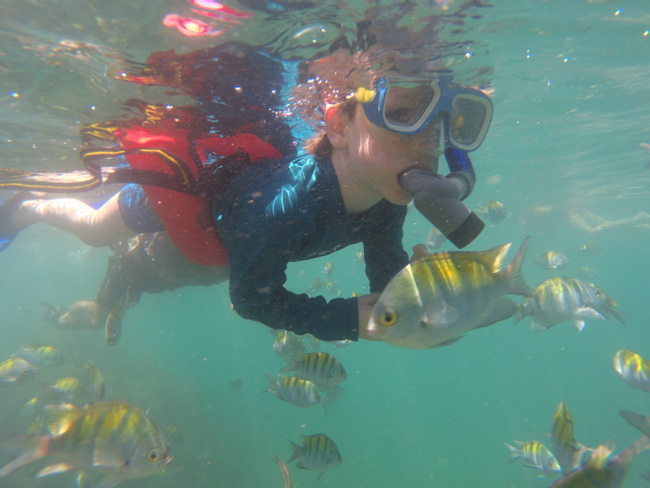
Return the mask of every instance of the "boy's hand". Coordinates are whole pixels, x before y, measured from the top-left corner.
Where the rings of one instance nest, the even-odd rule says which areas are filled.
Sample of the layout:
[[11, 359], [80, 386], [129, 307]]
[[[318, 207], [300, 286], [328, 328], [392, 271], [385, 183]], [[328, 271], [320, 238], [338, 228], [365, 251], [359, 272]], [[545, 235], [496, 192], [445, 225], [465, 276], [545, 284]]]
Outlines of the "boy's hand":
[[376, 341], [382, 339], [380, 338], [369, 334], [368, 329], [368, 324], [373, 309], [381, 294], [379, 293], [374, 293], [372, 294], [361, 295], [357, 298], [358, 302], [359, 326], [359, 338]]

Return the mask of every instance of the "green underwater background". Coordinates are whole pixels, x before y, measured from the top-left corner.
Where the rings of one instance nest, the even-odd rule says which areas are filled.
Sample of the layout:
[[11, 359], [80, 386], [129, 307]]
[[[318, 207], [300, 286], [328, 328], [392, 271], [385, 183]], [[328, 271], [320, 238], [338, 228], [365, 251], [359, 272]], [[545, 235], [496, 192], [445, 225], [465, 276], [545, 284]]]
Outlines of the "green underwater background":
[[[105, 272], [109, 249], [87, 247], [71, 235], [38, 224], [25, 230], [0, 257], [0, 361], [8, 358], [24, 343], [57, 346], [65, 356], [65, 365], [41, 371], [24, 385], [0, 388], [0, 433], [25, 431], [29, 424], [20, 414], [23, 404], [59, 376], [83, 376], [83, 365], [91, 358], [106, 377], [107, 398], [124, 400], [145, 410], [158, 425], [174, 425], [184, 439], [171, 445], [174, 463], [165, 475], [125, 481], [119, 487], [272, 488], [285, 486], [274, 456], [287, 461], [291, 455], [290, 441], [300, 443], [300, 435], [325, 433], [336, 442], [344, 461], [316, 482], [316, 473], [289, 466], [294, 486], [370, 488], [441, 487], [523, 488], [549, 486], [558, 476], [546, 478], [510, 459], [503, 442], [538, 440], [549, 446], [550, 419], [562, 399], [573, 414], [576, 440], [591, 447], [613, 440], [617, 454], [640, 436], [617, 413], [624, 409], [650, 415], [649, 393], [628, 388], [611, 364], [617, 350], [626, 348], [650, 359], [648, 292], [650, 288], [650, 228], [619, 228], [591, 235], [570, 225], [563, 210], [570, 204], [612, 220], [650, 211], [650, 154], [639, 144], [650, 143], [650, 6], [646, 0], [491, 0], [490, 6], [470, 7], [459, 38], [469, 40], [463, 70], [489, 68], [495, 113], [488, 137], [472, 157], [477, 175], [477, 187], [466, 203], [475, 210], [496, 199], [509, 209], [505, 221], [489, 225], [467, 249], [476, 251], [512, 241], [508, 262], [525, 237], [532, 236], [523, 274], [531, 288], [550, 276], [562, 274], [594, 283], [620, 304], [618, 308], [629, 315], [626, 327], [614, 320], [589, 320], [581, 333], [570, 322], [533, 334], [526, 319], [515, 326], [511, 319], [471, 333], [450, 347], [421, 351], [362, 341], [340, 349], [323, 343], [320, 350], [336, 355], [348, 372], [344, 394], [325, 416], [322, 407], [298, 408], [261, 391], [267, 386], [266, 371], [275, 374], [284, 362], [273, 350], [274, 337], [265, 326], [239, 318], [231, 310], [227, 286], [182, 289], [143, 297], [138, 306], [126, 312], [121, 340], [110, 348], [99, 331], [59, 331], [41, 320], [42, 302], [62, 305], [93, 298]], [[81, 167], [77, 152], [79, 125], [113, 116], [119, 103], [142, 89], [106, 79], [100, 61], [57, 57], [51, 48], [63, 39], [81, 40], [122, 51], [142, 62], [153, 51], [173, 48], [186, 52], [220, 42], [244, 28], [242, 39], [319, 25], [318, 10], [255, 18], [218, 38], [188, 38], [160, 23], [166, 13], [189, 8], [179, 1], [2, 0], [0, 26], [0, 166], [49, 170]], [[363, 264], [354, 259], [360, 247], [351, 247], [321, 259], [289, 265], [287, 286], [303, 293], [315, 277], [332, 279], [339, 288], [334, 292], [320, 291], [328, 298], [369, 292]], [[74, 487], [73, 473], [32, 481], [36, 463], [0, 481], [0, 487]], [[415, 210], [410, 212], [404, 229], [405, 249], [426, 241], [431, 225]], [[564, 253], [572, 262], [562, 272], [540, 269], [531, 258], [550, 249]], [[648, 486], [639, 474], [647, 469], [650, 455], [643, 453], [632, 462], [624, 487]], [[461, 3], [418, 0], [418, 11], [453, 12]], [[340, 12], [387, 8], [396, 2], [347, 2]], [[583, 256], [577, 249], [588, 242], [603, 250], [597, 256]], [[337, 5], [329, 4], [321, 15], [335, 15]], [[335, 264], [331, 276], [322, 273], [327, 262]]]

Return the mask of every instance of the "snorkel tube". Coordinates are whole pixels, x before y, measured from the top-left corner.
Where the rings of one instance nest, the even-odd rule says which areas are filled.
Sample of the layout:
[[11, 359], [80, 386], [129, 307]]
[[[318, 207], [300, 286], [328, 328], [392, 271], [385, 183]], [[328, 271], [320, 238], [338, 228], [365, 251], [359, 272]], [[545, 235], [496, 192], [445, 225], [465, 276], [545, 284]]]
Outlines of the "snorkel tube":
[[445, 151], [445, 156], [451, 173], [445, 177], [431, 172], [416, 168], [409, 169], [401, 173], [398, 178], [401, 186], [412, 195], [415, 207], [458, 248], [463, 248], [473, 241], [480, 233], [485, 225], [480, 218], [461, 202], [471, 194], [475, 181], [475, 174], [469, 155], [465, 152], [448, 146]]

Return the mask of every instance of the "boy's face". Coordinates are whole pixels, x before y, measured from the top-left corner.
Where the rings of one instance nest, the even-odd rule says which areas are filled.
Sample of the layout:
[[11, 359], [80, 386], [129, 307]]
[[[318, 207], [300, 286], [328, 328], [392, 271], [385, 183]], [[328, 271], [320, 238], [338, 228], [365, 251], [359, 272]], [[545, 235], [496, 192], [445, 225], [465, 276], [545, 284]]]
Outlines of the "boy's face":
[[435, 120], [422, 132], [412, 135], [402, 135], [377, 127], [367, 120], [361, 106], [357, 106], [353, 119], [350, 123], [348, 135], [348, 144], [352, 164], [358, 177], [382, 197], [394, 204], [405, 205], [412, 201], [412, 196], [401, 187], [398, 180], [398, 175], [407, 169], [416, 167], [437, 173], [438, 167], [438, 158], [442, 151], [440, 122]]

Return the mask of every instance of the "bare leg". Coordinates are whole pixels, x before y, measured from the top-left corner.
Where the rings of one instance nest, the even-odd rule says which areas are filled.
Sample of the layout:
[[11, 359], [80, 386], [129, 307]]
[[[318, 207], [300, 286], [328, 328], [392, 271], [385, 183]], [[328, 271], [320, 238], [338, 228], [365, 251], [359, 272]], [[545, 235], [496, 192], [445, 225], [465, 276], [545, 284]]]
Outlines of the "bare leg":
[[69, 198], [48, 200], [28, 200], [22, 203], [11, 218], [11, 223], [15, 226], [22, 229], [36, 223], [44, 223], [74, 234], [86, 244], [99, 247], [128, 238], [136, 234], [123, 222], [118, 205], [119, 192], [97, 210], [81, 201]]

